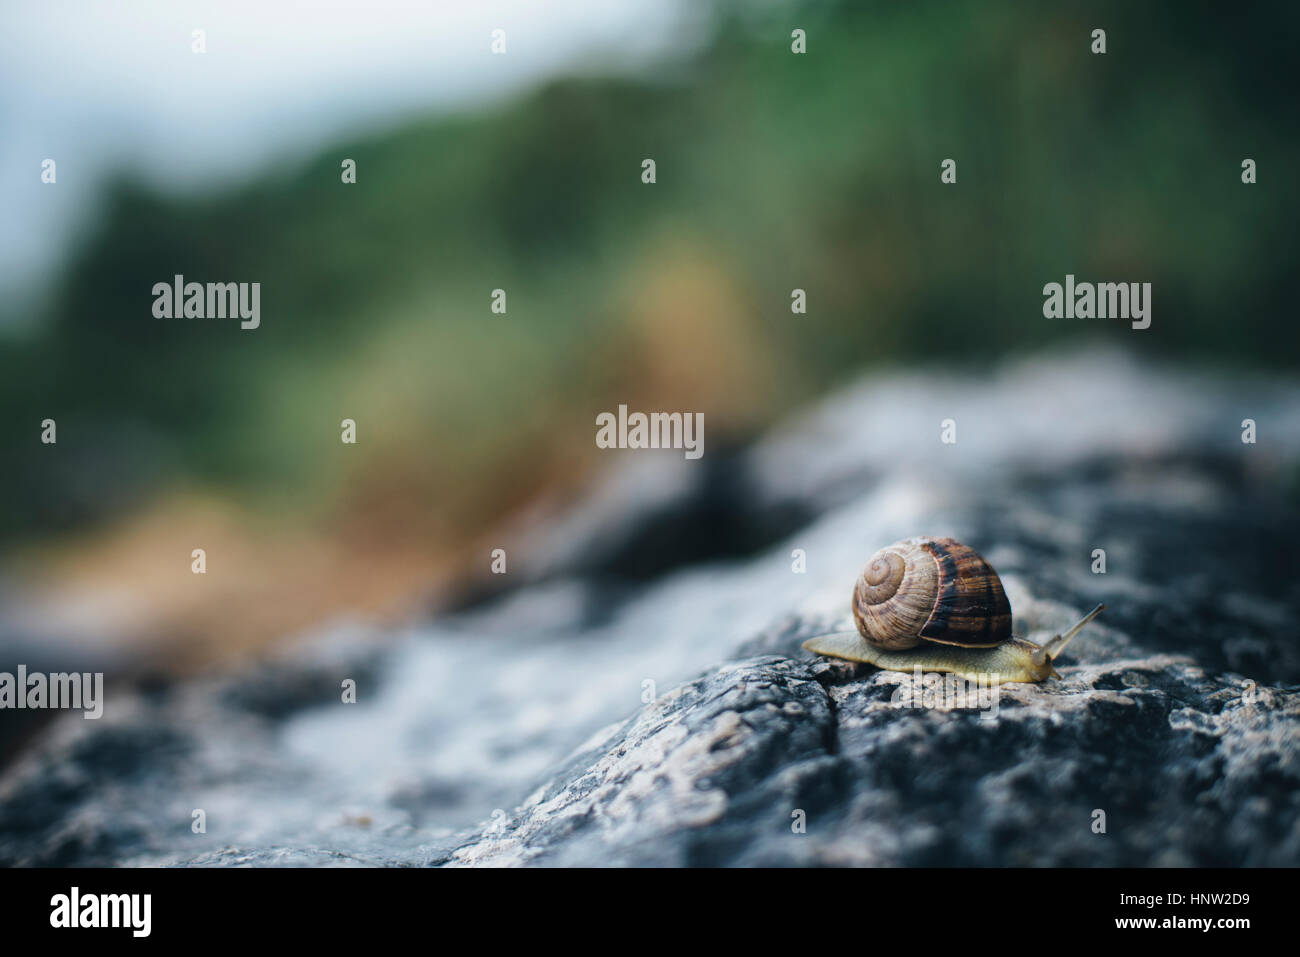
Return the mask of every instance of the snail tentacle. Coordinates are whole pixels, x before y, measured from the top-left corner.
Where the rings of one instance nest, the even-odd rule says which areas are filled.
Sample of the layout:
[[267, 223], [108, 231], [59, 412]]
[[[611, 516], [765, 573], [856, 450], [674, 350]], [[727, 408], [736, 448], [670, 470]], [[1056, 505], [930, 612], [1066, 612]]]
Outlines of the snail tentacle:
[[1044, 644], [1043, 649], [1044, 654], [1049, 661], [1059, 656], [1064, 649], [1075, 636], [1105, 608], [1104, 603], [1100, 603], [1070, 629], [1062, 635], [1057, 635]]

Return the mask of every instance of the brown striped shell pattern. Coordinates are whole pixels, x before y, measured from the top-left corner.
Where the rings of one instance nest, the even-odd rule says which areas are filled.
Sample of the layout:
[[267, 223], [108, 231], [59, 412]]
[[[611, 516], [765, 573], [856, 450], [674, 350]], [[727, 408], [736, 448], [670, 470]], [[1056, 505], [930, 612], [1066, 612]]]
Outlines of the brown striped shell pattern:
[[916, 647], [923, 640], [971, 648], [993, 647], [1011, 638], [1012, 612], [997, 573], [981, 555], [951, 538], [911, 538], [885, 547], [872, 556], [855, 584], [852, 601], [855, 624], [864, 639], [884, 649], [899, 650]]

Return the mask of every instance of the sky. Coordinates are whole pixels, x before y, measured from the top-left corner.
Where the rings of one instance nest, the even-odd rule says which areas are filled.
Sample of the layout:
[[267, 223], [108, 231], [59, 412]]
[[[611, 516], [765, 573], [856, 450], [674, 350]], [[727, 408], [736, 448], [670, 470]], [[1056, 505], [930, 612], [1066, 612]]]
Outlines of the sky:
[[[177, 0], [13, 0], [0, 13], [0, 305], [0, 321], [19, 322], [32, 311], [75, 237], [92, 222], [104, 177], [115, 171], [132, 171], [158, 188], [181, 191], [219, 190], [282, 160], [307, 156], [337, 137], [386, 128], [417, 114], [468, 109], [519, 93], [554, 74], [635, 70], [686, 43], [689, 0], [317, 0], [221, 0], [212, 3]], [[42, 161], [57, 161], [57, 183], [41, 183]], [[492, 55], [492, 31], [505, 30], [507, 54]], [[206, 53], [192, 52], [195, 29], [205, 31]]]

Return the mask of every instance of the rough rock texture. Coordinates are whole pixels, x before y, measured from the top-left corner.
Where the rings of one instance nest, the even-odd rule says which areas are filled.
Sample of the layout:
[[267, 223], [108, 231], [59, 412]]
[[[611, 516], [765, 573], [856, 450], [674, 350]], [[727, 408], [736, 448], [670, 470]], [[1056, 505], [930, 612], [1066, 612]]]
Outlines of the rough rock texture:
[[[730, 664], [677, 689], [599, 741], [527, 800], [511, 819], [454, 851], [458, 863], [837, 865], [1012, 865], [1289, 863], [1297, 860], [1295, 718], [1300, 712], [1300, 694], [1269, 691], [1245, 705], [1238, 688], [1208, 678], [1201, 670], [1162, 656], [1077, 671], [1051, 693], [1020, 687], [1003, 694], [996, 720], [982, 720], [977, 709], [903, 711], [891, 702], [896, 686], [911, 677], [798, 664], [782, 657], [761, 656]], [[1107, 834], [1092, 833], [1093, 809], [1106, 811]], [[794, 832], [801, 809], [805, 831]]]
[[[254, 672], [187, 685], [117, 683], [100, 722], [62, 716], [0, 775], [0, 864], [845, 864], [1300, 865], [1300, 587], [1295, 578], [1300, 392], [1285, 384], [1192, 378], [1134, 364], [1115, 353], [1091, 353], [1068, 360], [1041, 358], [972, 379], [932, 372], [870, 379], [705, 470], [676, 456], [632, 455], [575, 511], [522, 532], [512, 560], [512, 592], [386, 641], [344, 625]], [[816, 658], [798, 649], [803, 638], [845, 623], [852, 576], [875, 547], [917, 533], [954, 536], [982, 551], [1001, 572], [1020, 633], [1042, 640], [1100, 600], [1109, 606], [1061, 660], [1062, 681], [1004, 687], [992, 707], [903, 707], [914, 677]], [[699, 545], [691, 526], [705, 517], [735, 539]], [[340, 681], [357, 679], [359, 704], [339, 704]], [[1259, 443], [1241, 444], [1240, 420], [1257, 420]], [[939, 443], [939, 422], [958, 423], [957, 445]], [[207, 834], [191, 833], [192, 809], [206, 810]], [[1092, 573], [1093, 548], [1106, 549], [1107, 574]], [[793, 550], [805, 552], [807, 572], [792, 572]], [[639, 566], [630, 560], [640, 543], [654, 556]], [[677, 540], [685, 565], [670, 561]]]

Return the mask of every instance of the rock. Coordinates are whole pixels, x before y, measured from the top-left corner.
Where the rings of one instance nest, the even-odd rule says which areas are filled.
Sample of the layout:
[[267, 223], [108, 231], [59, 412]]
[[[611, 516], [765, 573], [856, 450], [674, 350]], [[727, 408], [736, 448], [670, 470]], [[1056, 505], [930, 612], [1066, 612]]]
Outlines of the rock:
[[[639, 485], [624, 473], [594, 509], [531, 529], [535, 573], [511, 593], [380, 642], [354, 628], [251, 672], [173, 686], [113, 686], [101, 721], [62, 716], [0, 776], [0, 864], [374, 865], [836, 864], [1295, 865], [1300, 863], [1300, 591], [1287, 556], [1300, 530], [1295, 483], [1300, 455], [1300, 393], [1288, 384], [1199, 379], [1100, 352], [1012, 364], [990, 377], [967, 378], [931, 371], [866, 380], [728, 458], [737, 475], [703, 482], [664, 478], [673, 494], [640, 511], [628, 496], [626, 528], [610, 503]], [[853, 575], [875, 547], [918, 533], [953, 536], [979, 549], [1001, 572], [1020, 633], [1042, 640], [1100, 600], [1108, 610], [1069, 647], [1058, 683], [1007, 686], [983, 707], [902, 707], [914, 677], [810, 656], [798, 647], [805, 637], [843, 624]], [[749, 515], [748, 550], [689, 548], [690, 564], [671, 566], [655, 516], [700, 514], [699, 495], [713, 495], [731, 488], [730, 525]], [[580, 543], [617, 542], [602, 554], [623, 556], [643, 535], [665, 571], [621, 577]], [[1260, 444], [1242, 445], [1238, 424], [1246, 416], [1259, 422]], [[958, 445], [939, 443], [940, 421], [957, 419]], [[341, 704], [339, 683], [357, 679], [358, 704]], [[1106, 549], [1107, 573], [1092, 574], [1093, 549]], [[206, 811], [207, 833], [191, 832], [193, 809]], [[791, 572], [793, 550], [806, 553], [807, 573]], [[691, 467], [679, 459], [646, 473]], [[772, 535], [800, 515], [796, 531]]]
[[[893, 703], [899, 686], [911, 686], [913, 676], [809, 666], [783, 657], [760, 656], [726, 666], [677, 688], [598, 741], [544, 785], [498, 827], [454, 849], [449, 861], [470, 865], [921, 865], [1111, 866], [1168, 862], [1224, 866], [1292, 864], [1300, 857], [1295, 784], [1300, 775], [1295, 739], [1300, 693], [1259, 689], [1248, 701], [1239, 682], [1212, 678], [1186, 661], [1160, 655], [1074, 670], [1052, 690], [1017, 685], [1002, 689], [996, 719], [986, 720], [977, 708], [908, 709]], [[1098, 810], [1104, 813], [1105, 833], [1093, 832]]]

